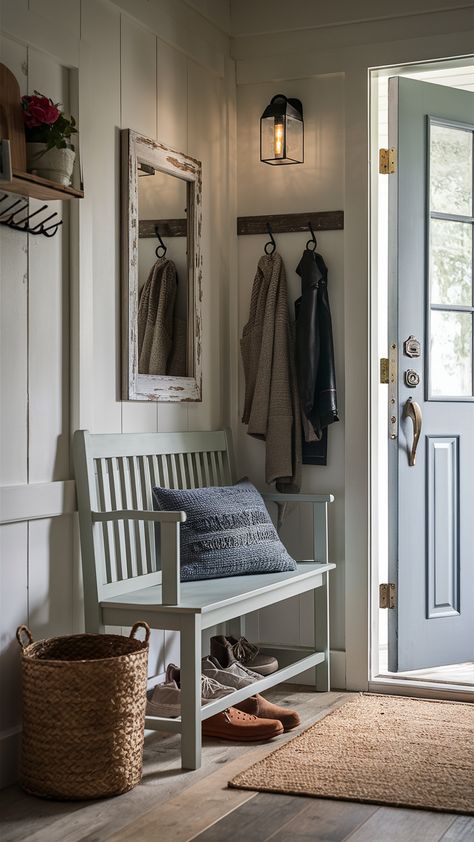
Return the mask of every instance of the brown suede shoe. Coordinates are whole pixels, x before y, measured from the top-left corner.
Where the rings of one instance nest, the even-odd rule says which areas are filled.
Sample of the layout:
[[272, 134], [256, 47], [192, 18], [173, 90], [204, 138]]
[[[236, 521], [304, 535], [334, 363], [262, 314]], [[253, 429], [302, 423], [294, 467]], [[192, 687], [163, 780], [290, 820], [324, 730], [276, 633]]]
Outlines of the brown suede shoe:
[[268, 740], [283, 733], [283, 726], [280, 721], [267, 718], [263, 719], [238, 710], [234, 706], [207, 719], [202, 722], [202, 735], [210, 736], [228, 740], [246, 742]]
[[235, 705], [236, 708], [248, 714], [251, 714], [260, 718], [280, 721], [285, 731], [291, 730], [300, 724], [300, 718], [297, 712], [294, 710], [276, 705], [268, 701], [258, 693]]

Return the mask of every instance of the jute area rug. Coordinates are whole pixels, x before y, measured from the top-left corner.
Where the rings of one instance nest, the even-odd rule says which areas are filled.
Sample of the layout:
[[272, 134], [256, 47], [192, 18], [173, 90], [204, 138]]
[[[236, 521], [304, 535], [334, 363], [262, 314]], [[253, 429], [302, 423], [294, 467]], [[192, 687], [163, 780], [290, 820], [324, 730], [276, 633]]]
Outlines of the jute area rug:
[[329, 714], [300, 735], [232, 779], [228, 786], [243, 789], [320, 797], [469, 814], [474, 814], [474, 705], [375, 695], [361, 694]]

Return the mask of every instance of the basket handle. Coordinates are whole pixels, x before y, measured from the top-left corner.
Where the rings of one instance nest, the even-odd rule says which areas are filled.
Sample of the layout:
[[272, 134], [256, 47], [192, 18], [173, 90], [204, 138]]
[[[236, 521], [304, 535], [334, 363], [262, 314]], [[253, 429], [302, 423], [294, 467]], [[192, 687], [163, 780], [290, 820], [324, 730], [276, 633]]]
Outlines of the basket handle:
[[[27, 645], [33, 644], [33, 637], [31, 632], [29, 628], [25, 625], [20, 625], [17, 629], [16, 633], [16, 637], [21, 648], [25, 649]], [[26, 635], [28, 640], [28, 644], [22, 639], [22, 635]]]
[[144, 621], [137, 621], [133, 626], [130, 632], [129, 638], [134, 639], [136, 632], [139, 628], [143, 628], [145, 632], [144, 643], [148, 643], [150, 635], [150, 628], [148, 624]]

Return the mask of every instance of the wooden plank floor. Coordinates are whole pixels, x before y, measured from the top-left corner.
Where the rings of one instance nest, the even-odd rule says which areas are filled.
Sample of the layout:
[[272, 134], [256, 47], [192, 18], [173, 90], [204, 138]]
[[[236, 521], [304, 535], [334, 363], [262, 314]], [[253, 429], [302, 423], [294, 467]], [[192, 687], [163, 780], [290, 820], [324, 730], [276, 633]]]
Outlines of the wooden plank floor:
[[91, 802], [51, 802], [26, 795], [16, 786], [0, 792], [0, 839], [4, 842], [155, 842], [159, 839], [168, 842], [222, 842], [254, 842], [302, 840], [336, 842], [347, 839], [355, 842], [408, 842], [412, 840], [462, 842], [474, 841], [474, 819], [424, 811], [377, 807], [355, 803], [260, 793], [226, 788], [228, 780], [321, 717], [330, 709], [343, 704], [350, 694], [339, 692], [318, 695], [307, 687], [285, 686], [275, 688], [266, 695], [274, 701], [294, 706], [299, 710], [302, 720], [301, 728], [268, 743], [248, 745], [205, 739], [202, 769], [183, 773], [180, 768], [179, 736], [149, 733], [146, 739], [143, 780], [140, 786], [120, 797]]

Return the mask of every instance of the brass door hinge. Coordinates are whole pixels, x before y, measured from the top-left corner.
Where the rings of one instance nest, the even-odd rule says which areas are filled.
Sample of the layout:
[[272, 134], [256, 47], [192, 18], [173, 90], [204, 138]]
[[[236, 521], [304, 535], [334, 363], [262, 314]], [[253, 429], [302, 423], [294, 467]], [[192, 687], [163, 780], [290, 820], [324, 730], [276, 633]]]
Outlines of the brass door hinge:
[[384, 608], [389, 608], [391, 609], [396, 607], [396, 587], [395, 583], [384, 583], [379, 585], [379, 607], [383, 609]]
[[391, 174], [396, 172], [397, 158], [396, 152], [396, 148], [393, 147], [389, 148], [385, 148], [379, 149], [379, 174]]
[[380, 384], [389, 384], [389, 358], [380, 358]]

